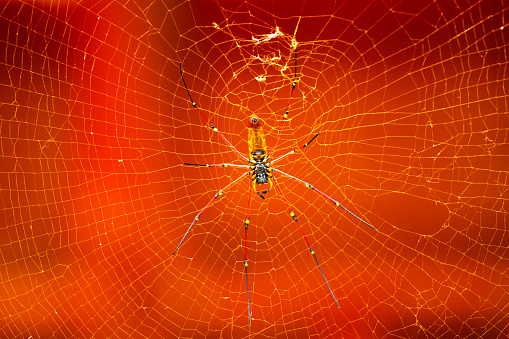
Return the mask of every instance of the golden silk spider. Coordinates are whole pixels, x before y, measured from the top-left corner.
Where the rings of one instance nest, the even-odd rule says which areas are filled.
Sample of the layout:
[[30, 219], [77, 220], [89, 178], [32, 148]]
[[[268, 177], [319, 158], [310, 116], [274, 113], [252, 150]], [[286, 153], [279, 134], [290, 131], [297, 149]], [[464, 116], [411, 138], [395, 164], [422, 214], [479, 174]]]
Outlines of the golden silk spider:
[[[276, 178], [273, 173], [278, 173], [301, 183], [330, 201], [336, 206], [340, 207], [363, 223], [377, 231], [377, 229], [359, 217], [335, 200], [308, 183], [298, 178], [273, 167], [274, 163], [308, 146], [318, 137], [319, 133], [314, 136], [302, 146], [285, 154], [269, 162], [279, 140], [284, 122], [288, 119], [289, 109], [297, 83], [297, 49], [295, 45], [295, 69], [290, 98], [279, 129], [275, 145], [271, 153], [267, 153], [267, 147], [261, 121], [256, 115], [249, 116], [248, 129], [248, 140], [249, 158], [240, 153], [228, 140], [204, 115], [193, 100], [185, 81], [182, 69], [182, 63], [180, 63], [180, 72], [182, 80], [192, 105], [210, 128], [224, 140], [234, 152], [249, 164], [243, 165], [227, 163], [219, 164], [203, 164], [183, 163], [187, 166], [214, 167], [238, 167], [250, 169], [249, 171], [233, 181], [217, 192], [214, 196], [196, 216], [173, 253], [174, 256], [195, 223], [209, 206], [230, 187], [247, 174], [252, 182], [250, 186], [247, 210], [244, 222], [245, 229], [244, 250], [244, 261], [248, 310], [248, 322], [251, 326], [251, 317], [248, 280], [247, 233], [250, 221], [249, 214], [253, 189], [264, 201], [267, 194], [273, 186], [282, 197], [290, 216], [296, 223], [310, 251], [313, 256], [332, 297], [339, 309], [339, 304], [327, 280], [318, 260], [315, 252], [300, 225], [291, 205], [284, 195], [277, 183]], [[269, 184], [268, 188], [262, 192], [258, 191], [257, 185]]]

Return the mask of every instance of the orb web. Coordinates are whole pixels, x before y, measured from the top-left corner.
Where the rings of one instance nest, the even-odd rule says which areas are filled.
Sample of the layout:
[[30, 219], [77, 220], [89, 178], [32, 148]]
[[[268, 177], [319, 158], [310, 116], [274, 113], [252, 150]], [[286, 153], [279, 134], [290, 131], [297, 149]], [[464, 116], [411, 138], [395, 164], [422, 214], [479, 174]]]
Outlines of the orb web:
[[[0, 188], [0, 317], [0, 332], [3, 337], [314, 337], [358, 338], [501, 337], [508, 331], [508, 243], [507, 221], [508, 179], [507, 10], [501, 1], [317, 1], [217, 2], [197, 1], [10, 1], [4, 1], [0, 8]], [[203, 213], [173, 258], [172, 254], [194, 218], [217, 192], [245, 173], [245, 168], [191, 167], [182, 164], [246, 163], [211, 129], [192, 106], [180, 76], [180, 62], [190, 92], [202, 114], [246, 157], [248, 119], [254, 113], [263, 123], [270, 152], [281, 134], [273, 157], [282, 156], [320, 134], [310, 146], [277, 162], [273, 166], [313, 185], [377, 228], [378, 233], [297, 181], [277, 174], [277, 181], [316, 252], [340, 308], [336, 306], [300, 232], [289, 215], [281, 195], [274, 189], [263, 200], [253, 194], [247, 245], [251, 312], [248, 316], [244, 266], [244, 223], [250, 182], [247, 176], [232, 186]], [[282, 123], [294, 80], [295, 46], [297, 50], [297, 82], [286, 121]]]

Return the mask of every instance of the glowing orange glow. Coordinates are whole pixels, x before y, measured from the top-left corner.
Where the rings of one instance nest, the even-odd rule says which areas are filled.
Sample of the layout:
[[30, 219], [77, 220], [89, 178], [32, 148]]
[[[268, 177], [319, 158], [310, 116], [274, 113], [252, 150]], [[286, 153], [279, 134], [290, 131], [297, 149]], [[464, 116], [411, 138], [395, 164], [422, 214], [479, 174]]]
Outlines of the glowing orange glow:
[[[0, 8], [0, 338], [197, 338], [432, 338], [503, 337], [509, 322], [509, 209], [508, 9], [503, 0], [231, 1], [176, 0], [126, 1], [5, 1]], [[227, 144], [221, 134], [247, 159], [255, 149], [271, 154], [272, 166], [302, 181], [274, 171], [274, 187], [263, 201], [253, 192], [248, 210], [250, 182], [246, 161]], [[277, 187], [281, 189], [318, 259], [340, 308], [335, 303], [301, 232]], [[177, 252], [171, 256], [196, 216], [218, 193], [218, 198], [202, 213]], [[244, 255], [249, 259], [250, 327], [248, 321]], [[310, 187], [326, 194], [377, 229], [370, 228]], [[250, 212], [246, 251], [244, 247], [246, 209]], [[261, 121], [256, 129], [249, 121], [255, 116]], [[179, 74], [181, 63], [189, 95]], [[317, 135], [309, 147], [301, 147]], [[189, 94], [203, 116], [193, 107]]]

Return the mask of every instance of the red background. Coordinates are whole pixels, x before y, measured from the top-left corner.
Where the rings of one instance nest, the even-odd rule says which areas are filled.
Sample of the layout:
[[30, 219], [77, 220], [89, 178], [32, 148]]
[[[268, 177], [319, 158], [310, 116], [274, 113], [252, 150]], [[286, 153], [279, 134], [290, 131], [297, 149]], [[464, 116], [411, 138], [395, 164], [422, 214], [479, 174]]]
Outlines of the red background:
[[[508, 178], [507, 31], [508, 13], [501, 0], [483, 1], [71, 1], [0, 1], [0, 336], [5, 338], [94, 337], [270, 337], [401, 338], [502, 337], [508, 330]], [[244, 163], [192, 108], [178, 70], [182, 61], [187, 84], [201, 111], [240, 152], [247, 155], [247, 118], [254, 113], [263, 121], [269, 148], [275, 143], [278, 128], [290, 96], [294, 59], [290, 40], [297, 40], [298, 83], [274, 157], [303, 145], [316, 133], [321, 134], [310, 147], [275, 164], [281, 170], [309, 182], [379, 229], [374, 231], [295, 180], [276, 177], [314, 249], [340, 306], [338, 310], [295, 223], [290, 219], [280, 195], [273, 189], [264, 202], [254, 194], [251, 206], [248, 248], [252, 326], [248, 327], [243, 244], [249, 182], [245, 177], [202, 214], [175, 256], [171, 255], [196, 215], [220, 189], [244, 173], [245, 169], [184, 167], [182, 163]]]

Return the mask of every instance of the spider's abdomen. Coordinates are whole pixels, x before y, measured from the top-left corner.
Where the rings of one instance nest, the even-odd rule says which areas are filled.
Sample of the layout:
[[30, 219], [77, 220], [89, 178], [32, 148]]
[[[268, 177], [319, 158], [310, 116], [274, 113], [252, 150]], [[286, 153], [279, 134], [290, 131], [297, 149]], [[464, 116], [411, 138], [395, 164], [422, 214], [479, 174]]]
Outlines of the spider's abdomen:
[[255, 160], [255, 161], [261, 159], [265, 158], [267, 150], [265, 139], [262, 128], [261, 123], [255, 116], [251, 116], [248, 131], [248, 141], [249, 153], [250, 159]]
[[260, 120], [254, 115], [250, 117], [248, 128], [248, 140], [250, 163], [253, 164], [251, 168], [252, 181], [258, 185], [267, 184], [271, 184], [269, 179], [273, 176], [269, 173], [269, 169], [267, 166], [267, 148]]

